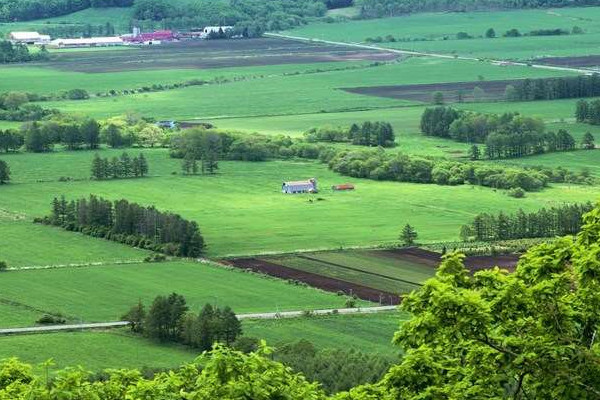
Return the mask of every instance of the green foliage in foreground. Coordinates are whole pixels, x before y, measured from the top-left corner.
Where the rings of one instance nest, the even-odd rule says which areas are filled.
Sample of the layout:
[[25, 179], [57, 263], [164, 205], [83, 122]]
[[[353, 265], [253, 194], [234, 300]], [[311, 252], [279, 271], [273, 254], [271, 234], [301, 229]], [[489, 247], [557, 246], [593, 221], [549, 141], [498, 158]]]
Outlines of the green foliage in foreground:
[[[445, 256], [435, 278], [405, 299], [402, 308], [414, 316], [395, 333], [394, 342], [406, 351], [400, 365], [392, 367], [379, 384], [358, 387], [333, 397], [342, 400], [409, 399], [494, 399], [516, 398], [543, 399], [597, 399], [600, 382], [600, 345], [594, 340], [600, 324], [600, 207], [585, 215], [583, 229], [576, 239], [566, 238], [534, 247], [524, 256], [513, 274], [497, 268], [470, 275], [462, 263], [463, 255], [456, 253]], [[257, 352], [246, 355], [217, 345], [211, 352], [174, 372], [158, 374], [151, 379], [144, 379], [138, 371], [110, 371], [110, 379], [91, 382], [84, 371], [63, 371], [51, 383], [32, 374], [32, 368], [13, 359], [0, 364], [0, 399], [61, 399], [67, 393], [79, 399], [141, 399], [150, 398], [173, 399], [326, 399], [326, 395], [317, 383], [308, 383], [305, 378], [280, 364], [265, 358], [271, 352], [263, 345]]]

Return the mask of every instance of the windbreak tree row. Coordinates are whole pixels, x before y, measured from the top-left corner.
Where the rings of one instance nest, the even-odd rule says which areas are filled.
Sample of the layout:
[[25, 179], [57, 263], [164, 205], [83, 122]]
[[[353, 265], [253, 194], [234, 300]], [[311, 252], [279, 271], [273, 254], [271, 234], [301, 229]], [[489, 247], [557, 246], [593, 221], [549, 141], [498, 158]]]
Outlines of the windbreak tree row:
[[197, 257], [201, 255], [205, 247], [204, 240], [196, 222], [185, 220], [179, 215], [168, 212], [162, 212], [151, 206], [147, 207], [122, 199], [113, 202], [90, 194], [91, 197], [68, 201], [63, 197], [54, 199], [52, 203], [52, 214], [43, 218], [36, 218], [34, 222], [58, 226], [70, 231], [77, 231], [90, 236], [103, 238], [133, 246], [155, 251], [170, 255], [185, 257]]
[[580, 204], [565, 204], [528, 213], [520, 209], [516, 214], [508, 214], [501, 212], [495, 215], [486, 213], [478, 214], [469, 225], [464, 225], [461, 229], [461, 237], [466, 240], [470, 238], [479, 241], [490, 241], [531, 238], [543, 238], [577, 234], [580, 229], [583, 215], [593, 210], [593, 204], [588, 202]]

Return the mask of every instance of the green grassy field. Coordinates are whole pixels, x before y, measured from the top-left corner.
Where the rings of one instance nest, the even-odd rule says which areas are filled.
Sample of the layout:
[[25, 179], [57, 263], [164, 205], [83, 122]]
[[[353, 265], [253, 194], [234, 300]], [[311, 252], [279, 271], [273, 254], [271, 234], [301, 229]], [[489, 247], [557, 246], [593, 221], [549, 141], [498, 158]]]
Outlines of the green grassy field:
[[268, 79], [235, 82], [228, 84], [188, 88], [163, 92], [141, 94], [111, 98], [97, 98], [84, 101], [66, 101], [45, 103], [50, 107], [56, 107], [64, 111], [102, 117], [122, 114], [127, 111], [135, 111], [143, 115], [151, 115], [157, 118], [186, 119], [208, 119], [222, 117], [260, 116], [347, 111], [416, 104], [409, 101], [353, 94], [338, 89], [348, 87], [467, 81], [477, 81], [480, 76], [488, 80], [565, 75], [565, 72], [535, 70], [525, 67], [500, 67], [478, 62], [463, 62], [426, 58], [411, 58], [404, 62], [366, 69], [337, 71], [314, 74], [287, 76], [274, 76]]
[[[478, 57], [517, 59], [528, 59], [545, 56], [589, 55], [591, 49], [595, 49], [600, 36], [600, 30], [595, 22], [600, 15], [600, 8], [596, 7], [574, 8], [523, 10], [496, 12], [435, 13], [421, 13], [400, 17], [345, 22], [336, 24], [318, 23], [306, 25], [285, 33], [297, 36], [347, 42], [363, 42], [370, 37], [393, 35], [397, 39], [403, 39], [407, 41], [379, 44], [388, 47], [425, 52], [450, 53]], [[576, 25], [584, 29], [585, 34], [561, 36], [505, 38], [501, 37], [504, 32], [515, 27], [523, 33], [538, 29], [549, 29], [560, 28], [569, 31]], [[488, 28], [494, 28], [498, 37], [494, 39], [481, 38]], [[456, 40], [457, 32], [466, 32], [475, 39]]]
[[[115, 330], [75, 332], [0, 337], [0, 359], [18, 356], [22, 361], [36, 365], [52, 358], [55, 363], [50, 372], [68, 367], [81, 366], [85, 369], [94, 372], [109, 368], [172, 368], [191, 361], [198, 355], [198, 351], [182, 346], [154, 342], [129, 333], [129, 329], [113, 329]], [[245, 320], [242, 325], [245, 336], [264, 338], [268, 345], [276, 348], [284, 344], [297, 342], [302, 339], [309, 340], [319, 349], [357, 349], [366, 353], [386, 355], [398, 354], [400, 350], [391, 344], [391, 338], [403, 320], [407, 319], [407, 315], [397, 312], [389, 312], [369, 315], [327, 316], [292, 319], [266, 320]]]
[[[354, 246], [368, 246], [396, 243], [401, 227], [408, 222], [415, 226], [423, 243], [458, 239], [460, 225], [469, 222], [476, 213], [502, 210], [509, 212], [521, 208], [532, 210], [548, 205], [571, 201], [597, 200], [600, 191], [599, 187], [556, 185], [537, 193], [529, 193], [526, 199], [514, 199], [499, 191], [483, 187], [430, 185], [351, 179], [329, 171], [325, 165], [314, 162], [295, 161], [249, 162], [221, 162], [219, 173], [213, 176], [193, 176], [171, 175], [180, 171], [180, 161], [168, 158], [166, 150], [145, 150], [150, 166], [151, 178], [108, 181], [81, 181], [59, 182], [58, 178], [68, 172], [78, 179], [87, 175], [94, 152], [82, 152], [46, 154], [26, 154], [3, 156], [13, 170], [14, 183], [1, 188], [0, 208], [25, 215], [28, 219], [49, 214], [52, 197], [64, 195], [68, 198], [78, 198], [91, 193], [111, 199], [123, 198], [175, 212], [198, 222], [207, 242], [209, 256], [241, 255], [268, 252], [327, 249]], [[325, 201], [309, 202], [310, 195], [285, 196], [280, 193], [281, 181], [317, 177], [323, 190], [317, 195]], [[326, 188], [348, 181], [353, 182], [357, 188], [353, 193], [335, 193]], [[28, 167], [33, 162], [40, 172], [31, 171]], [[115, 152], [106, 150], [102, 155], [109, 156]], [[70, 165], [82, 165], [74, 170]]]
[[391, 341], [394, 334], [398, 329], [402, 321], [408, 319], [408, 315], [397, 312], [388, 312], [369, 315], [325, 316], [306, 318], [270, 320], [258, 320], [244, 321], [243, 326], [245, 336], [265, 338], [268, 344], [276, 347], [282, 344], [296, 342], [302, 339], [310, 341], [318, 348], [329, 348], [358, 349], [365, 352], [389, 355], [398, 354], [400, 350], [392, 345]]
[[[91, 73], [72, 71], [59, 68], [61, 64], [53, 63], [49, 66], [42, 63], [24, 66], [16, 65], [0, 66], [0, 74], [5, 78], [0, 83], [0, 92], [7, 91], [27, 91], [43, 94], [54, 93], [75, 88], [82, 88], [93, 94], [112, 90], [135, 89], [156, 84], [168, 84], [184, 82], [189, 80], [200, 79], [208, 81], [218, 78], [230, 79], [243, 77], [252, 78], [270, 78], [285, 74], [302, 73], [313, 71], [317, 69], [325, 70], [364, 65], [369, 63], [362, 61], [344, 62], [293, 64], [205, 69], [152, 69], [128, 71]], [[81, 52], [81, 49], [69, 49], [70, 53]], [[130, 49], [133, 53], [139, 50]], [[91, 49], [85, 49], [84, 53]], [[116, 50], [110, 49], [105, 52]]]
[[198, 356], [198, 352], [183, 346], [156, 343], [130, 334], [128, 330], [122, 330], [75, 332], [0, 337], [0, 359], [12, 357], [17, 357], [22, 361], [36, 365], [53, 358], [55, 365], [51, 367], [50, 372], [70, 367], [80, 366], [89, 371], [96, 372], [110, 368], [175, 368], [187, 362], [191, 362]]
[[[132, 248], [128, 246], [112, 242], [101, 240], [51, 227], [33, 224], [30, 220], [13, 221], [0, 217], [0, 259], [6, 261], [10, 267], [23, 267], [99, 263], [142, 261], [151, 252]], [[24, 240], [28, 241], [33, 246], [23, 246]]]
[[[30, 307], [41, 311], [36, 319], [45, 312], [62, 314], [71, 322], [98, 322], [118, 320], [129, 308], [140, 300], [148, 306], [156, 296], [176, 292], [185, 296], [191, 311], [198, 312], [205, 303], [217, 304], [222, 307], [228, 305], [238, 313], [313, 309], [343, 307], [345, 299], [319, 290], [292, 285], [277, 279], [265, 278], [238, 270], [218, 267], [205, 263], [176, 261], [156, 264], [106, 265], [95, 267], [65, 268], [8, 272], [3, 275], [0, 284], [0, 297], [20, 304], [12, 306], [15, 314], [24, 307]], [[8, 326], [22, 325], [24, 319], [19, 316], [12, 320], [2, 321]], [[33, 325], [34, 320], [25, 326]]]

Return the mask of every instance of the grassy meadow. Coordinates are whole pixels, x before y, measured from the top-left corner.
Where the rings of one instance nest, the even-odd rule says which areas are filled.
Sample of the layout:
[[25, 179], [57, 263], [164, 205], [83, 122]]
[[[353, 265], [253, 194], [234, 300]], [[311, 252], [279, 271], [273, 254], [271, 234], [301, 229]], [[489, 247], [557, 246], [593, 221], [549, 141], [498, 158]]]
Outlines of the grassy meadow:
[[355, 70], [331, 71], [321, 73], [286, 76], [276, 75], [267, 79], [241, 81], [220, 85], [213, 85], [108, 98], [95, 98], [84, 101], [65, 101], [44, 103], [49, 107], [54, 107], [66, 112], [84, 114], [100, 118], [122, 114], [127, 111], [134, 111], [142, 115], [167, 119], [210, 119], [228, 117], [266, 116], [363, 110], [368, 109], [419, 104], [411, 101], [353, 94], [339, 89], [348, 87], [448, 82], [475, 81], [481, 78], [489, 80], [511, 79], [539, 76], [564, 76], [565, 72], [536, 70], [525, 67], [500, 67], [474, 61], [464, 62], [427, 58], [410, 58], [403, 62], [383, 65], [379, 67]]
[[[175, 212], [197, 221], [207, 242], [209, 256], [215, 257], [273, 252], [326, 249], [355, 246], [371, 246], [397, 243], [400, 228], [408, 222], [415, 226], [422, 242], [437, 242], [457, 239], [461, 225], [470, 221], [476, 213], [498, 210], [515, 211], [520, 208], [531, 210], [547, 205], [571, 201], [596, 200], [600, 194], [598, 187], [556, 185], [536, 193], [529, 193], [525, 199], [512, 199], [502, 191], [472, 186], [443, 186], [353, 179], [333, 173], [321, 163], [302, 161], [238, 162], [221, 162], [219, 173], [213, 176], [180, 176], [180, 160], [168, 158], [166, 149], [144, 150], [150, 165], [150, 178], [107, 181], [91, 181], [86, 179], [94, 152], [58, 152], [51, 154], [17, 154], [2, 157], [12, 166], [14, 183], [2, 188], [0, 207], [31, 219], [49, 214], [52, 197], [64, 195], [69, 199], [87, 196], [91, 193], [110, 199], [121, 198]], [[316, 177], [322, 190], [318, 195], [285, 196], [280, 193], [281, 181]], [[358, 187], [355, 192], [339, 193], [327, 189], [333, 185], [350, 181]], [[76, 180], [66, 182], [57, 181], [67, 173]], [[121, 152], [106, 150], [100, 153], [108, 157]], [[27, 166], [34, 162], [40, 172], [31, 171]], [[324, 200], [310, 202], [315, 196]], [[81, 165], [76, 170], [69, 165]]]
[[[69, 367], [80, 366], [87, 370], [95, 372], [109, 368], [172, 368], [193, 360], [199, 355], [198, 351], [187, 347], [156, 342], [132, 335], [127, 328], [114, 330], [58, 333], [0, 337], [0, 359], [16, 356], [23, 361], [37, 365], [51, 358], [55, 363], [50, 372]], [[392, 345], [391, 338], [401, 323], [408, 316], [397, 312], [366, 315], [335, 315], [293, 319], [263, 320], [246, 320], [241, 324], [245, 336], [264, 338], [268, 345], [276, 348], [288, 343], [294, 343], [302, 339], [311, 341], [317, 349], [357, 349], [363, 352], [388, 356], [398, 354], [400, 350]]]
[[[105, 369], [134, 368], [142, 369], [146, 368], [175, 368], [185, 363], [193, 361], [200, 353], [186, 347], [164, 343], [160, 344], [140, 337], [131, 335], [127, 329], [117, 329], [119, 330], [99, 331], [73, 332], [0, 337], [0, 359], [12, 357], [18, 357], [21, 361], [38, 365], [50, 359], [54, 360], [54, 365], [48, 370], [51, 374], [55, 371], [69, 367], [75, 367], [80, 366], [88, 371], [97, 372]], [[45, 371], [42, 367], [38, 366], [39, 371]]]
[[[600, 37], [600, 29], [595, 22], [600, 15], [600, 7], [583, 7], [577, 8], [543, 9], [487, 12], [443, 13], [420, 13], [399, 17], [331, 23], [316, 23], [303, 26], [285, 33], [296, 36], [346, 42], [365, 42], [367, 38], [384, 37], [390, 34], [400, 41], [389, 43], [380, 43], [379, 45], [398, 49], [469, 56], [480, 58], [515, 59], [524, 60], [549, 56], [570, 56], [590, 54], [590, 49], [595, 48]], [[584, 30], [584, 34], [559, 36], [526, 36], [515, 38], [504, 38], [501, 34], [514, 27], [523, 33], [539, 29], [553, 29], [558, 28], [570, 31], [576, 25]], [[484, 38], [485, 31], [492, 27], [498, 36], [493, 39]], [[473, 39], [457, 40], [455, 35], [459, 32], [467, 32]]]
[[344, 307], [345, 298], [315, 289], [292, 285], [277, 279], [266, 278], [239, 270], [215, 266], [208, 263], [174, 261], [154, 264], [105, 265], [96, 267], [63, 268], [6, 272], [0, 283], [0, 296], [18, 304], [12, 304], [14, 319], [3, 318], [3, 326], [22, 326], [25, 318], [18, 314], [23, 309], [34, 310], [37, 317], [23, 326], [30, 326], [44, 313], [62, 314], [70, 322], [93, 322], [116, 321], [140, 300], [148, 306], [157, 295], [167, 295], [174, 292], [184, 295], [191, 311], [198, 312], [207, 303], [232, 307], [237, 313], [319, 309]]
[[359, 349], [364, 352], [388, 355], [398, 354], [400, 350], [391, 343], [393, 335], [398, 329], [403, 320], [408, 319], [408, 315], [398, 312], [384, 312], [386, 313], [359, 315], [333, 315], [294, 319], [260, 320], [247, 320], [243, 322], [243, 329], [246, 336], [265, 338], [269, 345], [277, 347], [283, 344], [295, 342], [302, 339], [310, 341], [318, 348], [328, 348]]

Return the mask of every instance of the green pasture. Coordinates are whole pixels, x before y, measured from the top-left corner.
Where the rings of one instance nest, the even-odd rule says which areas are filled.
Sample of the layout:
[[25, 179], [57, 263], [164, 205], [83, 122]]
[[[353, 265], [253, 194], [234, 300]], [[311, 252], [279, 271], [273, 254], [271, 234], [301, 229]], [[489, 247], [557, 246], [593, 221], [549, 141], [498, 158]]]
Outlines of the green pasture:
[[[208, 256], [218, 256], [328, 249], [355, 246], [370, 246], [396, 243], [401, 229], [407, 222], [415, 226], [422, 242], [457, 240], [460, 226], [481, 212], [514, 211], [520, 208], [532, 210], [548, 205], [571, 201], [596, 200], [600, 195], [599, 187], [556, 185], [537, 193], [529, 193], [526, 199], [513, 199], [501, 191], [473, 186], [446, 186], [375, 181], [351, 178], [334, 173], [321, 163], [302, 161], [239, 162], [221, 162], [218, 174], [211, 176], [184, 176], [180, 174], [180, 160], [168, 158], [166, 149], [144, 150], [150, 165], [150, 178], [101, 181], [79, 180], [60, 182], [58, 178], [67, 174], [79, 179], [87, 176], [94, 152], [71, 152], [44, 154], [3, 155], [13, 171], [13, 183], [0, 187], [0, 208], [23, 215], [28, 219], [49, 214], [53, 197], [63, 195], [72, 199], [94, 194], [111, 199], [123, 198], [146, 205], [154, 205], [159, 209], [173, 211], [198, 222], [208, 244]], [[318, 195], [284, 195], [280, 192], [281, 182], [288, 180], [307, 179], [313, 177], [318, 179], [321, 191]], [[329, 189], [332, 185], [347, 182], [355, 183], [357, 190], [340, 194]], [[110, 157], [121, 152], [106, 150], [99, 154]], [[40, 172], [29, 170], [34, 163]]]
[[176, 368], [185, 363], [193, 361], [200, 353], [186, 347], [167, 343], [158, 343], [130, 334], [127, 329], [116, 329], [118, 330], [74, 332], [43, 334], [11, 336], [0, 337], [0, 359], [18, 357], [21, 361], [35, 365], [41, 372], [46, 370], [38, 365], [50, 359], [54, 360], [54, 365], [48, 370], [51, 374], [61, 369], [80, 366], [89, 371], [96, 372], [106, 369], [133, 368], [141, 369], [148, 368]]
[[104, 263], [141, 261], [150, 253], [146, 251], [135, 249], [125, 245], [102, 240], [98, 240], [84, 235], [68, 232], [58, 228], [34, 224], [29, 220], [11, 220], [0, 217], [0, 260], [6, 261], [10, 267], [54, 266], [59, 265]]
[[409, 318], [407, 314], [400, 312], [386, 312], [382, 313], [363, 315], [337, 315], [297, 318], [293, 319], [261, 320], [247, 320], [243, 322], [244, 335], [252, 337], [264, 338], [268, 344], [277, 348], [283, 344], [296, 342], [302, 339], [310, 341], [318, 348], [324, 349], [328, 348], [355, 349], [368, 353], [375, 353], [388, 355], [399, 354], [400, 350], [391, 343], [393, 335], [398, 329], [401, 323]]
[[67, 112], [83, 114], [98, 117], [104, 117], [122, 114], [127, 111], [134, 111], [146, 116], [175, 119], [206, 119], [230, 117], [267, 116], [275, 115], [351, 111], [415, 104], [409, 101], [353, 94], [339, 89], [349, 87], [468, 81], [510, 79], [540, 76], [563, 76], [565, 72], [535, 70], [527, 67], [500, 67], [478, 62], [464, 62], [427, 58], [412, 58], [403, 62], [383, 65], [379, 67], [355, 70], [332, 71], [315, 74], [304, 74], [289, 76], [274, 76], [268, 79], [239, 81], [227, 84], [187, 88], [183, 89], [110, 98], [95, 98], [84, 101], [65, 101], [44, 103], [49, 107], [55, 107]]
[[[600, 14], [600, 7], [586, 7], [584, 8], [572, 8], [456, 13], [420, 13], [407, 16], [379, 19], [351, 21], [333, 24], [323, 23], [315, 23], [303, 26], [285, 33], [296, 36], [347, 42], [363, 42], [368, 38], [391, 35], [398, 39], [406, 40], [393, 43], [381, 43], [378, 45], [401, 49], [425, 52], [456, 53], [465, 56], [516, 59], [528, 59], [546, 56], [563, 56], [597, 54], [597, 44], [600, 37], [600, 29], [596, 22]], [[584, 29], [585, 33], [578, 35], [535, 37], [503, 38], [502, 34], [513, 27], [524, 33], [538, 29], [549, 29], [560, 28], [570, 31], [575, 25]], [[494, 39], [482, 38], [488, 28], [493, 28], [498, 36]], [[457, 32], [466, 32], [475, 39], [456, 40]]]
[[[191, 361], [199, 355], [198, 351], [182, 346], [166, 343], [159, 343], [131, 334], [128, 329], [115, 329], [103, 331], [86, 331], [0, 337], [0, 359], [14, 357], [36, 366], [52, 358], [55, 364], [50, 370], [51, 373], [66, 367], [80, 366], [87, 370], [94, 372], [109, 368], [174, 368]], [[266, 340], [268, 345], [276, 348], [287, 343], [294, 343], [302, 339], [310, 341], [319, 349], [355, 349], [367, 353], [386, 355], [398, 354], [400, 350], [392, 345], [391, 340], [400, 323], [409, 317], [399, 311], [365, 315], [335, 315], [304, 318], [269, 320], [245, 320], [242, 325], [245, 336], [261, 338]]]
[[593, 175], [597, 177], [600, 176], [600, 149], [594, 150], [582, 150], [567, 152], [553, 153], [534, 156], [511, 160], [503, 160], [502, 162], [507, 164], [523, 166], [542, 166], [552, 168], [560, 166], [566, 167], [577, 172], [584, 170], [588, 170]]
[[[315, 289], [292, 285], [274, 278], [266, 278], [239, 270], [215, 266], [208, 263], [174, 261], [156, 264], [146, 263], [126, 265], [107, 265], [96, 267], [62, 268], [38, 270], [12, 271], [4, 273], [0, 282], [0, 297], [21, 304], [15, 308], [29, 307], [40, 311], [39, 315], [24, 326], [32, 325], [44, 312], [64, 315], [71, 322], [93, 322], [116, 321], [140, 300], [148, 306], [157, 295], [167, 295], [174, 292], [184, 295], [192, 312], [198, 312], [206, 303], [232, 307], [237, 313], [254, 312], [269, 312], [291, 310], [303, 310], [344, 307], [345, 298]], [[9, 326], [23, 323], [23, 317], [15, 310], [15, 319], [1, 321]]]
[[[0, 66], [0, 74], [3, 78], [0, 82], [0, 92], [9, 91], [24, 91], [42, 94], [48, 94], [76, 88], [86, 89], [92, 96], [97, 92], [104, 92], [112, 90], [135, 89], [156, 84], [168, 84], [179, 83], [195, 79], [200, 79], [209, 81], [218, 78], [230, 79], [243, 77], [250, 78], [268, 78], [287, 74], [311, 72], [315, 70], [326, 70], [365, 65], [370, 62], [359, 61], [298, 64], [291, 64], [203, 69], [149, 69], [112, 72], [88, 73], [68, 70], [69, 66], [79, 62], [75, 60], [63, 65], [59, 63], [23, 65], [8, 65]], [[114, 48], [103, 52], [108, 58], [104, 59], [95, 54], [93, 58], [99, 58], [95, 62], [111, 62], [108, 55]], [[80, 52], [82, 49], [68, 49], [70, 53]], [[136, 49], [129, 49], [133, 52], [140, 51]], [[84, 57], [85, 50], [80, 57]]]
[[[30, 326], [44, 314], [42, 313], [31, 309], [23, 305], [15, 304], [11, 303], [10, 299], [4, 298], [4, 293], [0, 290], [0, 328], [13, 327]], [[0, 359], [4, 358], [0, 351]]]
[[361, 123], [365, 121], [385, 121], [391, 123], [395, 131], [397, 147], [392, 150], [413, 154], [428, 156], [451, 157], [463, 157], [467, 155], [470, 146], [467, 144], [434, 137], [428, 137], [421, 134], [419, 126], [421, 116], [424, 110], [425, 106], [411, 106], [361, 111], [322, 113], [265, 117], [229, 118], [207, 120], [219, 128], [273, 135], [282, 134], [294, 137], [302, 137], [303, 133], [314, 127], [331, 126], [338, 126], [347, 127], [354, 123]]

